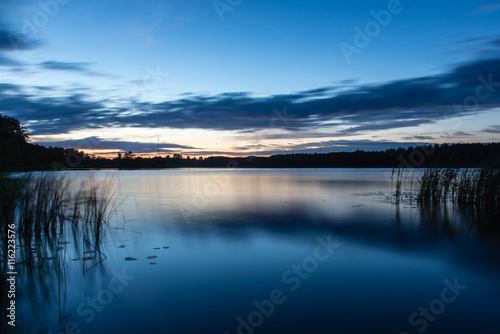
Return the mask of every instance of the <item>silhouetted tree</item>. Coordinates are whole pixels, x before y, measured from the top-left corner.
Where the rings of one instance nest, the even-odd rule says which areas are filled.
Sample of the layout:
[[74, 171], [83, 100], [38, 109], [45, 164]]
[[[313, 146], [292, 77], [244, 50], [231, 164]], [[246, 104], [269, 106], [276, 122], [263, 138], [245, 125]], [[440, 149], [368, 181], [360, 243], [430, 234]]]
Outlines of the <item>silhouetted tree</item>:
[[132, 151], [130, 151], [124, 154], [124, 159], [134, 159], [135, 156]]
[[29, 140], [28, 131], [23, 125], [21, 125], [20, 121], [15, 118], [8, 116], [2, 116], [0, 113], [0, 142], [10, 141], [14, 143], [25, 143]]

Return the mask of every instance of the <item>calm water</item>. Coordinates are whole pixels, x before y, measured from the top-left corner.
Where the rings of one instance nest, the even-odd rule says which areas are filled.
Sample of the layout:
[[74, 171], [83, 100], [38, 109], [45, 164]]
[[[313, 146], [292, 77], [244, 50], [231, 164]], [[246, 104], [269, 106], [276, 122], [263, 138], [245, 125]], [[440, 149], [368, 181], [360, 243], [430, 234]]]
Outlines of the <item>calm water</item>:
[[[112, 175], [117, 193], [117, 213], [113, 218], [103, 246], [104, 262], [73, 260], [75, 239], [58, 252], [59, 258], [45, 263], [41, 270], [20, 265], [18, 269], [18, 326], [15, 332], [26, 333], [246, 333], [500, 333], [500, 246], [498, 234], [487, 227], [473, 225], [470, 213], [443, 207], [423, 209], [408, 200], [396, 206], [391, 199], [390, 170], [383, 169], [231, 170], [212, 170], [79, 171], [63, 173], [72, 179], [91, 176], [101, 182]], [[125, 261], [125, 257], [135, 257], [137, 261]]]

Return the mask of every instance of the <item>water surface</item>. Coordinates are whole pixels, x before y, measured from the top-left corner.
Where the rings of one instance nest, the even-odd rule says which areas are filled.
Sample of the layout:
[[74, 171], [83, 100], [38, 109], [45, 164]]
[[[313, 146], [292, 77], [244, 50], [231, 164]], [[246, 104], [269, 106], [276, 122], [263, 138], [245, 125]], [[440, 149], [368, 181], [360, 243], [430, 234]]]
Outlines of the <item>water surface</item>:
[[[478, 227], [470, 213], [445, 206], [421, 209], [410, 197], [397, 206], [391, 196], [390, 169], [194, 169], [189, 170], [77, 171], [62, 172], [68, 177], [78, 179], [90, 176], [99, 181], [112, 177], [116, 188], [117, 212], [111, 221], [102, 250], [107, 257], [102, 262], [74, 260], [70, 243], [60, 254], [60, 258], [45, 264], [43, 269], [20, 268], [19, 287], [18, 332], [69, 333], [79, 330], [83, 333], [299, 333], [499, 333], [500, 283], [498, 231], [487, 226]], [[135, 257], [136, 261], [126, 261], [125, 257]]]

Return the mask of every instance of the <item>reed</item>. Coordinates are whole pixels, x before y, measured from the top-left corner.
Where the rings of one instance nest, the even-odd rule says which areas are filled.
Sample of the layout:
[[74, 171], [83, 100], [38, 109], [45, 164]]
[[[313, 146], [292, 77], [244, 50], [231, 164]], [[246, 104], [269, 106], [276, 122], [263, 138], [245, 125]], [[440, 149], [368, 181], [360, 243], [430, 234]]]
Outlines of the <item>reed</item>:
[[464, 209], [485, 210], [493, 213], [500, 212], [500, 170], [496, 169], [476, 169], [470, 170], [448, 169], [427, 169], [417, 180], [419, 185], [417, 199], [420, 205], [434, 205], [442, 203], [453, 203]]
[[0, 175], [0, 231], [3, 235], [7, 234], [9, 225], [16, 227], [17, 239], [20, 244], [20, 249], [26, 259], [33, 252], [50, 256], [66, 238], [68, 227], [73, 234], [75, 240], [81, 237], [99, 251], [103, 235], [106, 230], [110, 218], [114, 211], [114, 196], [111, 179], [98, 183], [94, 180], [88, 178], [75, 187], [71, 180], [57, 173], [48, 172], [39, 174], [7, 175]]
[[410, 176], [405, 175], [405, 170], [400, 168], [398, 170], [394, 169], [392, 170], [391, 179], [391, 195], [394, 200], [394, 204], [398, 205], [403, 200], [408, 200], [411, 202], [415, 199], [415, 188], [414, 190], [415, 183], [415, 177], [414, 173]]

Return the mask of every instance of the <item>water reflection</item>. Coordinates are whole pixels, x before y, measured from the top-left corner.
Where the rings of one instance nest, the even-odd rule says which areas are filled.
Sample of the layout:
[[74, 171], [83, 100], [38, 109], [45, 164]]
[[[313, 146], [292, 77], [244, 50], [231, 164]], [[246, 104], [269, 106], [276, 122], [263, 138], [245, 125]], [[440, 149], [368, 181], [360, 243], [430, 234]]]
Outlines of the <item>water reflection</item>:
[[[53, 262], [40, 268], [23, 269], [23, 322], [32, 324], [26, 332], [56, 330], [73, 320], [84, 333], [136, 333], [141, 331], [184, 333], [237, 333], [238, 317], [245, 317], [255, 310], [254, 302], [270, 298], [270, 291], [282, 289], [285, 299], [254, 333], [341, 333], [417, 331], [407, 320], [414, 311], [438, 297], [445, 279], [452, 280], [456, 277], [470, 287], [437, 321], [429, 325], [427, 333], [468, 332], [498, 333], [496, 310], [500, 309], [498, 224], [496, 218], [481, 213], [458, 210], [450, 206], [422, 207], [409, 200], [394, 206], [386, 170], [213, 170], [125, 171], [116, 173], [121, 215], [114, 218], [112, 232], [105, 241], [103, 251], [109, 258], [92, 268], [84, 261]], [[284, 273], [314, 255], [318, 238], [329, 239], [340, 245], [328, 260], [319, 263], [294, 292], [282, 277]], [[89, 321], [90, 316], [87, 305], [77, 311], [79, 305], [97, 296], [123, 268], [132, 279], [120, 295], [113, 294], [112, 301]], [[42, 312], [37, 316], [28, 311], [38, 305]], [[150, 265], [149, 256], [155, 256], [156, 265]], [[138, 261], [124, 261], [127, 256], [135, 257]], [[75, 252], [65, 258], [84, 256]], [[81, 247], [74, 238], [70, 244]]]

